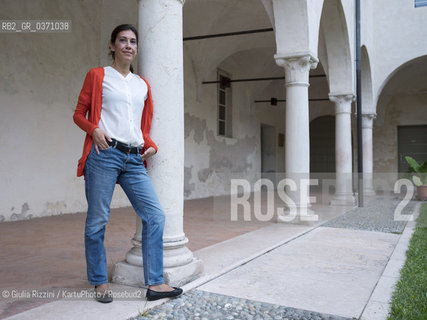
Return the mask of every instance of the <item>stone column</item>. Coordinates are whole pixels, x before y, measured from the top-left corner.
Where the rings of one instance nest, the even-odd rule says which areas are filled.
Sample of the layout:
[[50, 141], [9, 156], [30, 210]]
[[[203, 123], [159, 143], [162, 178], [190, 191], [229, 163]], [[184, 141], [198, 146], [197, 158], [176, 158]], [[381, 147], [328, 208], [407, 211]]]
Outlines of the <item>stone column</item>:
[[[139, 20], [139, 51], [138, 55], [139, 73], [148, 80], [151, 87], [154, 105], [154, 112], [151, 131], [150, 135], [159, 148], [158, 152], [152, 159], [148, 160], [148, 171], [155, 189], [166, 215], [166, 221], [164, 235], [164, 272], [165, 282], [173, 286], [180, 286], [196, 278], [202, 271], [202, 262], [194, 257], [192, 252], [186, 247], [188, 240], [183, 231], [183, 219], [184, 159], [184, 111], [182, 14], [183, 0], [138, 0]], [[140, 219], [137, 219], [137, 229], [132, 242], [134, 246], [127, 254], [126, 259], [120, 266], [116, 266], [114, 281], [130, 285], [139, 285], [143, 282], [142, 269], [141, 236], [142, 225]]]
[[355, 205], [355, 198], [353, 193], [352, 176], [352, 160], [351, 117], [351, 105], [354, 98], [354, 94], [329, 94], [330, 100], [335, 103], [336, 130], [335, 131], [336, 140], [335, 144], [336, 162], [336, 187], [335, 194], [331, 202], [331, 205]]
[[363, 176], [364, 194], [369, 196], [376, 195], [373, 187], [373, 121], [376, 117], [376, 114], [362, 114], [362, 128], [363, 150]]
[[[317, 66], [318, 60], [309, 54], [294, 56], [285, 56], [276, 54], [275, 59], [277, 64], [284, 68], [286, 84], [286, 113], [285, 160], [286, 176], [296, 182], [297, 190], [295, 191], [287, 190], [287, 193], [296, 205], [296, 213], [299, 217], [310, 212], [309, 208], [310, 206], [308, 192], [304, 195], [305, 192], [300, 193], [301, 179], [309, 179], [310, 166], [309, 115], [308, 91], [309, 83], [309, 71]], [[277, 221], [287, 221], [279, 215]]]

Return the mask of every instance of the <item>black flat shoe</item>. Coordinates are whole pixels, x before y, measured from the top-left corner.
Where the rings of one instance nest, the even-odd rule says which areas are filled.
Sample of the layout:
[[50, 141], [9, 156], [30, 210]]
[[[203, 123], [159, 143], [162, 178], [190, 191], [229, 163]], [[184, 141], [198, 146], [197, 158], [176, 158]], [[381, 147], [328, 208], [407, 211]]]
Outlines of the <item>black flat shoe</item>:
[[146, 297], [148, 301], [152, 301], [165, 298], [170, 298], [178, 296], [181, 294], [182, 294], [183, 290], [182, 289], [177, 287], [172, 287], [175, 289], [172, 291], [162, 292], [156, 291], [149, 289], [147, 289]]
[[95, 300], [102, 303], [109, 303], [113, 301], [113, 295], [111, 290], [104, 290], [103, 292], [99, 292], [98, 293], [97, 288], [95, 285]]

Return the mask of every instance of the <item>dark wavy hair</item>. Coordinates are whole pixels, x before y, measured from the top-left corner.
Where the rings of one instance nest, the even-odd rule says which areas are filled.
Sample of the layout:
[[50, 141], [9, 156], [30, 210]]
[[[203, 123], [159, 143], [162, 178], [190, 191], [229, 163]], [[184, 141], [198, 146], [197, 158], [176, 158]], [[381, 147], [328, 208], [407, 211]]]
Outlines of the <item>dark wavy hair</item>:
[[[111, 34], [110, 41], [111, 44], [114, 44], [118, 35], [121, 31], [125, 31], [129, 30], [133, 32], [135, 34], [136, 38], [137, 46], [138, 44], [138, 32], [136, 28], [133, 25], [129, 24], [121, 24], [114, 29]], [[114, 61], [115, 57], [115, 53], [110, 49], [109, 55], [111, 55]], [[130, 70], [133, 74], [134, 73], [134, 69], [132, 65], [130, 66]]]

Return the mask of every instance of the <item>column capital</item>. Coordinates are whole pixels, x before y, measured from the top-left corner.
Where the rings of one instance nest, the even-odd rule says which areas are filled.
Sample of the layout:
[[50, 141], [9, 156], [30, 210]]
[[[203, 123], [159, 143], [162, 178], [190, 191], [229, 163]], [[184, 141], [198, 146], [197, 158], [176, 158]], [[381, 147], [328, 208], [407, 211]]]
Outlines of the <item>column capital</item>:
[[309, 73], [310, 69], [316, 68], [319, 60], [309, 53], [303, 53], [301, 54], [293, 55], [289, 55], [275, 54], [274, 56], [277, 65], [283, 67], [285, 71], [285, 76], [286, 86], [295, 85], [309, 86]]
[[335, 104], [335, 114], [346, 113], [351, 114], [351, 103], [355, 100], [355, 96], [351, 93], [343, 94], [334, 93], [330, 93], [329, 96], [330, 101], [334, 102]]
[[362, 128], [365, 129], [372, 129], [373, 125], [373, 121], [376, 117], [376, 114], [370, 113], [366, 113], [368, 114], [362, 114]]

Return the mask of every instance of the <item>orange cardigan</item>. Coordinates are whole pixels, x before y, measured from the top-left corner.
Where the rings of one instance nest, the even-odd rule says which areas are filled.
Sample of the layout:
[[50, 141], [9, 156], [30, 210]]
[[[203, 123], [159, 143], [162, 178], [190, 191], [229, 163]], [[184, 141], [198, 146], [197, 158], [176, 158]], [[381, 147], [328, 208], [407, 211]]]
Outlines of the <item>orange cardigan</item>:
[[[74, 122], [83, 130], [87, 133], [85, 138], [82, 156], [78, 162], [77, 176], [82, 176], [84, 173], [84, 166], [93, 144], [93, 140], [92, 136], [93, 132], [98, 126], [101, 117], [102, 101], [102, 86], [104, 75], [104, 67], [99, 67], [97, 68], [92, 68], [87, 74], [79, 96], [78, 101], [73, 118]], [[147, 99], [145, 101], [141, 122], [141, 126], [144, 142], [143, 152], [150, 147], [154, 147], [157, 153], [158, 148], [149, 136], [153, 113], [153, 102], [150, 87], [147, 81], [141, 77], [146, 82], [148, 89]], [[88, 114], [88, 118], [86, 118], [86, 114]]]

